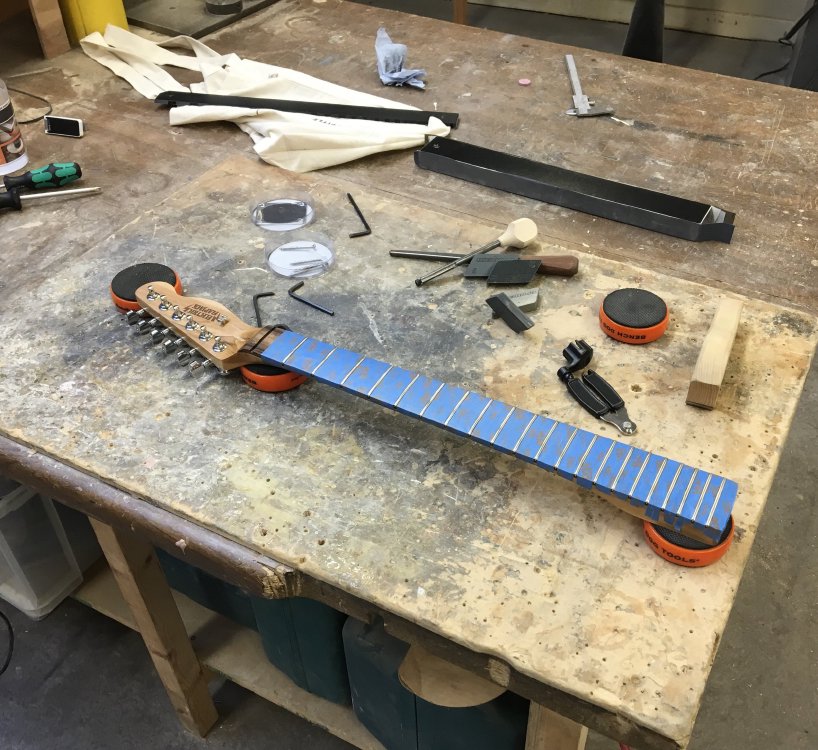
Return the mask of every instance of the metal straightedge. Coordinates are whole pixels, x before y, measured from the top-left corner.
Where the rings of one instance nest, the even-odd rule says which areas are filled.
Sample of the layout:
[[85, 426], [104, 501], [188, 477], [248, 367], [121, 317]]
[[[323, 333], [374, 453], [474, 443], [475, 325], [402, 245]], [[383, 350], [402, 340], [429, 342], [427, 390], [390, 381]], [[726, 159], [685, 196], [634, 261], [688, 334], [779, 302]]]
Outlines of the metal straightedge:
[[735, 214], [711, 205], [589, 175], [447, 138], [435, 137], [415, 153], [415, 164], [420, 167], [482, 185], [688, 240], [695, 241], [719, 241], [729, 243], [733, 235]]
[[154, 100], [156, 104], [168, 106], [203, 105], [215, 105], [247, 108], [256, 110], [267, 109], [308, 114], [316, 116], [426, 125], [430, 117], [435, 117], [451, 128], [457, 128], [459, 120], [459, 113], [428, 111], [401, 108], [360, 106], [318, 102], [274, 99], [227, 95], [203, 94], [178, 91], [166, 91], [159, 94]]

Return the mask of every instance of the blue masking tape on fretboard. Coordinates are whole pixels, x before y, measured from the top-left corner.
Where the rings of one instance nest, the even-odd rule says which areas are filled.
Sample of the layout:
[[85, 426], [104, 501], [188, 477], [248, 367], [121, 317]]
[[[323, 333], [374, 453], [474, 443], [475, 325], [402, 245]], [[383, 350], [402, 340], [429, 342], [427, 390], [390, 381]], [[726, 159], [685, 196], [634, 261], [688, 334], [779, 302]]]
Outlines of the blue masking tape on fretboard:
[[692, 528], [716, 542], [726, 526], [737, 494], [736, 483], [635, 447], [506, 404], [479, 394], [289, 331], [282, 331], [261, 355], [264, 360], [368, 398], [376, 402], [514, 455], [586, 487], [628, 502], [647, 520], [660, 520], [681, 531]]

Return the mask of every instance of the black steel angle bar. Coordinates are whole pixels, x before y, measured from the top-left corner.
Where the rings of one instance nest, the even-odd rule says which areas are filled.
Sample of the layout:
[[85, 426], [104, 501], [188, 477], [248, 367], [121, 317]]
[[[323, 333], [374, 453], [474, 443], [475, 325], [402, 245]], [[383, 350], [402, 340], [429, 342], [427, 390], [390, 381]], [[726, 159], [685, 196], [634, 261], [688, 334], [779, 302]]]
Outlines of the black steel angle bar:
[[715, 240], [729, 243], [733, 235], [735, 214], [711, 205], [589, 175], [447, 138], [435, 137], [415, 153], [415, 162], [419, 167], [497, 189], [688, 240], [696, 241]]
[[166, 91], [159, 94], [154, 101], [158, 104], [172, 107], [187, 105], [215, 105], [239, 107], [254, 109], [270, 109], [289, 112], [296, 112], [318, 116], [426, 125], [430, 117], [436, 117], [449, 127], [456, 128], [459, 121], [459, 113], [428, 111], [400, 108], [347, 105], [330, 103], [224, 95], [205, 94], [171, 91]]

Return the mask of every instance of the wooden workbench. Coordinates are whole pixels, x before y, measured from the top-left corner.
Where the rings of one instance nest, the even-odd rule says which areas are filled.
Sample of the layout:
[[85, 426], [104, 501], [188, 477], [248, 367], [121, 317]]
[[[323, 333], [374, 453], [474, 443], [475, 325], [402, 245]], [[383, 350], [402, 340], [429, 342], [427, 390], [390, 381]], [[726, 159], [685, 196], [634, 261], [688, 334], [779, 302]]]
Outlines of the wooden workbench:
[[[7, 246], [0, 321], [5, 360], [0, 386], [0, 469], [34, 484], [56, 486], [55, 495], [120, 531], [113, 545], [136, 533], [264, 596], [311, 595], [359, 617], [381, 614], [392, 631], [585, 725], [640, 748], [683, 748], [689, 736], [816, 342], [814, 290], [818, 274], [812, 173], [818, 142], [810, 117], [811, 94], [575, 50], [585, 88], [604, 93], [634, 125], [566, 119], [565, 48], [331, 0], [282, 3], [210, 39], [211, 46], [382, 95], [371, 49], [380, 23], [430, 72], [427, 92], [388, 91], [398, 101], [461, 112], [460, 139], [718, 205], [738, 214], [732, 245], [689, 243], [416, 170], [410, 152], [384, 155], [306, 176], [287, 173], [256, 161], [245, 136], [229, 126], [174, 128], [123, 82], [75, 51], [38, 80], [58, 106], [86, 119], [90, 134], [80, 142], [55, 143], [32, 132], [28, 142], [33, 161], [76, 158], [103, 196], [0, 218]], [[106, 284], [121, 267], [149, 259], [176, 267], [190, 293], [219, 300], [250, 321], [252, 293], [275, 290], [267, 314], [299, 331], [612, 436], [570, 401], [555, 376], [564, 344], [585, 337], [596, 349], [595, 367], [621, 390], [640, 429], [632, 443], [728, 475], [740, 484], [735, 547], [720, 564], [698, 571], [673, 567], [648, 551], [639, 523], [592, 495], [528, 466], [313, 383], [284, 395], [260, 395], [234, 379], [199, 382], [145, 352], [110, 305]], [[489, 316], [486, 287], [450, 276], [424, 289], [413, 287], [419, 265], [389, 258], [390, 247], [461, 249], [481, 244], [522, 214], [537, 220], [543, 250], [579, 254], [582, 273], [573, 279], [540, 278], [543, 302], [534, 328], [519, 337]], [[266, 234], [249, 223], [249, 209], [258, 201], [296, 189], [308, 189], [319, 202], [317, 229], [334, 237], [337, 267], [303, 290], [336, 310], [333, 319], [286, 298], [287, 283], [263, 269]], [[725, 292], [748, 297], [718, 410], [706, 414], [684, 406], [687, 383], [717, 301]], [[650, 347], [623, 347], [603, 337], [594, 318], [603, 294], [634, 284], [652, 289], [667, 299], [673, 315], [669, 334]], [[353, 192], [374, 229], [367, 238], [347, 239], [358, 228], [344, 193]]]

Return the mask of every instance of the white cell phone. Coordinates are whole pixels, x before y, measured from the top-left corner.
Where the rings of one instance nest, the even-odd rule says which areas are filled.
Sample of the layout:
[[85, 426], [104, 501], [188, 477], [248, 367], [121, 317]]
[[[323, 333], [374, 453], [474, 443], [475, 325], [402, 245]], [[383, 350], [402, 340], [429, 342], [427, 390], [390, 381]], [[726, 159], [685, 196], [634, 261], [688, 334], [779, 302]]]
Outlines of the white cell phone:
[[47, 134], [78, 138], [84, 136], [84, 124], [82, 119], [49, 115], [46, 115], [44, 119], [46, 135]]

